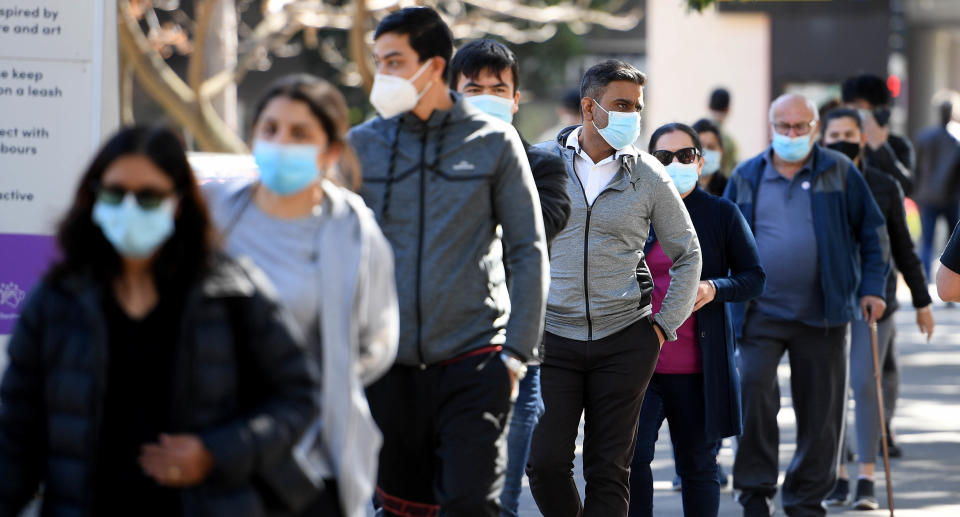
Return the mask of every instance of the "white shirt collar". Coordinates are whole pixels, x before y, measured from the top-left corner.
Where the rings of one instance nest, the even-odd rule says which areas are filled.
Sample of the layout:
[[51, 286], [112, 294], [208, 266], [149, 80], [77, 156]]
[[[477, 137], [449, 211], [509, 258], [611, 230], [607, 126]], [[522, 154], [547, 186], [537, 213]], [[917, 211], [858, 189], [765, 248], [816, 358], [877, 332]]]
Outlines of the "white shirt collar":
[[[583, 151], [579, 143], [579, 136], [582, 126], [580, 126], [570, 132], [566, 140], [566, 147], [572, 149], [581, 157], [591, 161], [592, 164], [592, 159]], [[639, 150], [632, 144], [616, 152], [611, 156], [597, 163], [604, 163], [608, 160], [617, 160], [622, 156], [631, 156], [635, 158], [639, 157]]]

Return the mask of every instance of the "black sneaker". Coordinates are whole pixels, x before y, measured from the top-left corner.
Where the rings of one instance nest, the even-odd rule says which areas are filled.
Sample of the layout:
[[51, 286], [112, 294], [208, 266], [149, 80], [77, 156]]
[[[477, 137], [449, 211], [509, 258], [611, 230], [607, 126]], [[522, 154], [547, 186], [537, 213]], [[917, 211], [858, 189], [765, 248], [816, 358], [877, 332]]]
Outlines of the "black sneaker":
[[753, 495], [744, 500], [740, 500], [743, 507], [743, 517], [771, 517], [773, 514], [772, 501], [761, 495]]
[[842, 506], [847, 504], [849, 498], [850, 488], [848, 479], [838, 478], [834, 488], [824, 501], [826, 506]]
[[879, 508], [879, 505], [874, 494], [874, 481], [865, 479], [858, 479], [856, 489], [856, 494], [854, 500], [853, 507], [858, 510], [875, 510]]

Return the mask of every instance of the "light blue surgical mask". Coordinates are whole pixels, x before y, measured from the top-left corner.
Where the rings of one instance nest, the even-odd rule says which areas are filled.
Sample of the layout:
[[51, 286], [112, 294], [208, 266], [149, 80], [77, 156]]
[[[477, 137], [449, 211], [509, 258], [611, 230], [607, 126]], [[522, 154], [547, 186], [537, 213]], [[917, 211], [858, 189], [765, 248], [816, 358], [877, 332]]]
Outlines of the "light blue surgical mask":
[[500, 119], [508, 123], [512, 123], [513, 114], [512, 112], [514, 104], [513, 100], [493, 95], [485, 94], [473, 96], [464, 97], [466, 101], [481, 111], [496, 118]]
[[101, 200], [95, 201], [92, 213], [92, 220], [99, 227], [106, 238], [120, 255], [131, 258], [144, 258], [151, 255], [164, 244], [174, 231], [174, 216], [178, 202], [173, 198], [166, 198], [157, 208], [145, 209], [138, 205], [133, 194], [128, 192], [120, 204], [111, 204]]
[[721, 164], [721, 152], [707, 149], [703, 149], [703, 154], [704, 164], [702, 170], [702, 174], [706, 176], [711, 175], [719, 171]]
[[617, 150], [621, 150], [633, 144], [639, 136], [641, 131], [641, 118], [639, 112], [624, 113], [626, 112], [610, 112], [605, 109], [594, 99], [594, 104], [602, 110], [608, 115], [608, 122], [606, 127], [601, 129], [596, 126], [595, 121], [593, 122], [594, 126], [605, 141], [612, 147]]
[[682, 194], [686, 193], [695, 187], [698, 179], [697, 169], [698, 161], [688, 164], [684, 164], [674, 161], [666, 166], [666, 171], [673, 181], [679, 193]]
[[774, 131], [772, 145], [774, 152], [784, 160], [788, 162], [798, 162], [804, 159], [809, 153], [812, 147], [811, 135], [804, 135], [791, 138], [787, 135], [783, 135]]
[[279, 195], [290, 195], [301, 191], [307, 187], [321, 175], [318, 163], [319, 149], [314, 145], [277, 144], [258, 139], [254, 144], [253, 157], [260, 171], [259, 181], [269, 190]]

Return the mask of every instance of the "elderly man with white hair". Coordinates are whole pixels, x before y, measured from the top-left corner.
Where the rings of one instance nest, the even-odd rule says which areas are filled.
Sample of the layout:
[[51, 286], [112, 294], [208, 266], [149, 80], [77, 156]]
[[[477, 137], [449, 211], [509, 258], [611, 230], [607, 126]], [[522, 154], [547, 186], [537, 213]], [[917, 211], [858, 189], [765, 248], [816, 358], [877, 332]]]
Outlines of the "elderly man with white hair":
[[776, 369], [784, 353], [789, 353], [792, 395], [797, 424], [797, 448], [785, 476], [782, 495], [784, 510], [788, 516], [825, 516], [821, 503], [835, 483], [846, 383], [845, 332], [849, 321], [862, 318], [875, 322], [884, 312], [885, 279], [889, 271], [889, 245], [883, 217], [861, 174], [846, 156], [815, 144], [818, 113], [815, 104], [801, 95], [787, 94], [776, 99], [769, 110], [773, 144], [766, 151], [740, 164], [733, 172], [724, 196], [737, 204], [754, 233], [767, 280], [764, 293], [736, 312], [742, 382], [743, 430], [734, 465], [734, 484], [746, 516], [770, 516], [777, 488], [779, 432], [777, 417], [781, 401]]

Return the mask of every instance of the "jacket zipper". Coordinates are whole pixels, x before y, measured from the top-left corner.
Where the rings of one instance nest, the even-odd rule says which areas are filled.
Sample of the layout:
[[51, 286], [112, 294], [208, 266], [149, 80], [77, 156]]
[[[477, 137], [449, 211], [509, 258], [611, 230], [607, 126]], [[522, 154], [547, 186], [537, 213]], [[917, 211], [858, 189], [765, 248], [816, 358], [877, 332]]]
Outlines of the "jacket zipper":
[[585, 305], [585, 314], [588, 332], [588, 341], [592, 341], [592, 319], [590, 313], [590, 305], [588, 271], [589, 235], [590, 223], [592, 212], [592, 206], [588, 201], [582, 181], [579, 176], [576, 169], [576, 154], [573, 155], [572, 161], [574, 173], [580, 187], [587, 210], [584, 233], [583, 276], [583, 282]]
[[425, 127], [421, 142], [421, 152], [420, 163], [421, 167], [420, 176], [419, 221], [415, 296], [416, 300], [416, 314], [417, 328], [416, 333], [417, 349], [421, 370], [425, 369], [426, 367], [422, 345], [422, 312], [421, 301], [422, 261], [424, 241], [425, 215], [424, 217], [426, 188], [425, 179], [426, 170], [425, 166], [426, 150], [428, 138], [429, 126], [424, 123]]

